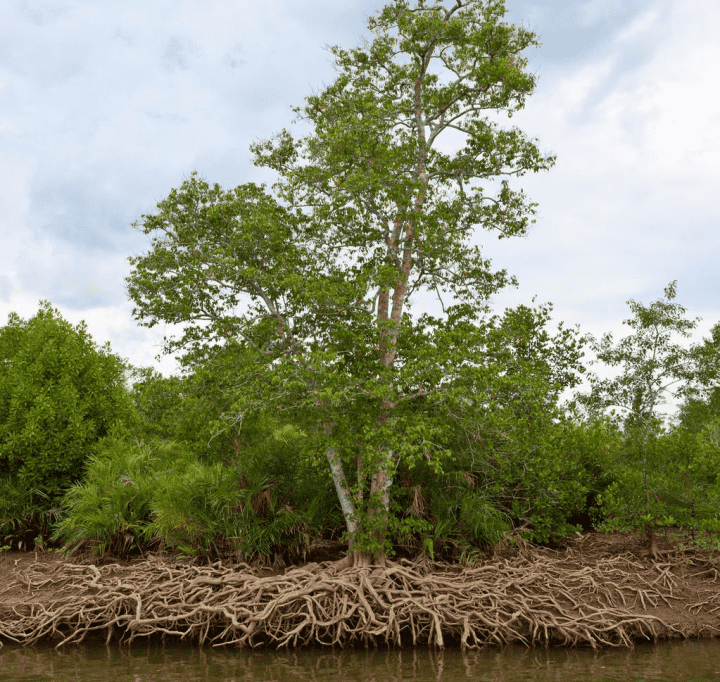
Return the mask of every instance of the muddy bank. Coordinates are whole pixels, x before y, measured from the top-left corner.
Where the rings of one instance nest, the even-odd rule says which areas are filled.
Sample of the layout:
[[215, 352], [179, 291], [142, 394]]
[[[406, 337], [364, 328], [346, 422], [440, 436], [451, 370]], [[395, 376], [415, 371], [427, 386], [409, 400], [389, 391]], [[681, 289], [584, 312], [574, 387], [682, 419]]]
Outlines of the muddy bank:
[[0, 641], [31, 644], [52, 640], [59, 646], [98, 637], [105, 641], [126, 643], [156, 636], [215, 646], [254, 647], [427, 645], [471, 648], [515, 642], [531, 646], [629, 646], [638, 641], [720, 635], [720, 573], [707, 553], [670, 550], [653, 560], [638, 536], [590, 534], [569, 542], [560, 550], [528, 547], [498, 551], [473, 568], [418, 561], [397, 561], [379, 569], [334, 569], [331, 562], [290, 568], [274, 574], [231, 561], [200, 565], [156, 556], [130, 562], [71, 563], [52, 553], [6, 554], [0, 564]]

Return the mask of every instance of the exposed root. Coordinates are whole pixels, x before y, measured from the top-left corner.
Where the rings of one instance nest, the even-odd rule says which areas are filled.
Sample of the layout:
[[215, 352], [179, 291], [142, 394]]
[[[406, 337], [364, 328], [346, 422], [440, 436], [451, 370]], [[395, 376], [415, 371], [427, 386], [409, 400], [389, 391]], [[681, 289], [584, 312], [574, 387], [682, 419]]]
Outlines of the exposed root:
[[[28, 645], [47, 638], [59, 640], [57, 646], [81, 642], [87, 635], [103, 635], [107, 643], [115, 638], [127, 642], [159, 634], [216, 646], [257, 647], [370, 644], [375, 645], [425, 644], [440, 647], [453, 643], [467, 649], [518, 642], [531, 646], [544, 645], [631, 646], [635, 640], [684, 635], [683, 631], [647, 612], [679, 598], [674, 594], [677, 584], [669, 565], [649, 566], [636, 563], [631, 555], [602, 559], [593, 566], [580, 566], [569, 559], [527, 554], [509, 561], [501, 560], [471, 569], [403, 560], [377, 569], [351, 568], [336, 572], [331, 564], [314, 564], [263, 578], [246, 565], [176, 566], [152, 559], [123, 574], [118, 563], [99, 567], [63, 564], [50, 576], [29, 571], [18, 576], [14, 588], [22, 586], [29, 598], [22, 608], [5, 609], [0, 621], [0, 638]], [[48, 587], [65, 596], [52, 603], [32, 604], [31, 592]], [[716, 599], [709, 599], [696, 607], [718, 608]]]

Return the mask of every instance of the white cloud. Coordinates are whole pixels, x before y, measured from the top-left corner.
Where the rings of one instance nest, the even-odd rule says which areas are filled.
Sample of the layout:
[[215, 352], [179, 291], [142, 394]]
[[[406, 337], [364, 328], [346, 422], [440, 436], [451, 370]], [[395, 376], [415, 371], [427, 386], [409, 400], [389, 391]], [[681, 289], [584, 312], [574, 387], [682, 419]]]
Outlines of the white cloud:
[[[273, 173], [252, 167], [247, 144], [289, 126], [292, 106], [333, 81], [334, 73], [324, 43], [353, 47], [366, 32], [364, 18], [384, 4], [371, 0], [342, 5], [329, 1], [247, 3], [126, 0], [122, 3], [14, 3], [0, 27], [0, 207], [0, 319], [13, 309], [26, 318], [35, 314], [39, 299], [48, 299], [75, 322], [85, 317], [94, 337], [138, 364], [153, 363], [163, 332], [136, 327], [122, 284], [129, 271], [126, 256], [146, 250], [148, 239], [130, 229], [130, 222], [147, 213], [194, 169], [227, 187], [250, 181], [273, 181]], [[718, 190], [720, 123], [713, 86], [720, 54], [714, 28], [720, 20], [720, 5], [714, 0], [699, 0], [691, 7], [679, 0], [579, 3], [557, 0], [526, 6], [507, 0], [510, 11], [524, 10], [522, 24], [538, 22], [544, 47], [528, 56], [540, 76], [538, 91], [514, 118], [492, 117], [503, 125], [516, 125], [559, 157], [553, 170], [512, 181], [540, 204], [538, 221], [527, 239], [497, 241], [485, 232], [478, 238], [497, 265], [520, 277], [521, 289], [498, 295], [497, 306], [553, 300], [556, 318], [597, 334], [620, 329], [628, 297], [647, 303], [659, 297], [669, 280], [679, 279], [678, 298], [693, 315], [704, 315], [704, 334], [719, 317], [717, 304], [720, 203]], [[459, 143], [449, 135], [442, 148]]]
[[645, 34], [657, 27], [658, 22], [660, 18], [660, 13], [654, 8], [642, 13], [625, 29], [618, 34], [615, 40], [619, 43], [633, 40], [640, 35]]

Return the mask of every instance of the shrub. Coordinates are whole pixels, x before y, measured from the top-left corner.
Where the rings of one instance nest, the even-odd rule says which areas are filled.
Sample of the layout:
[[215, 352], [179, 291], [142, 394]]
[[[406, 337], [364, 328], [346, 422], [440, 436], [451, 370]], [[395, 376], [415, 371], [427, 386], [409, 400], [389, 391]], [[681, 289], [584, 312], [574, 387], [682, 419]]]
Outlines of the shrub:
[[94, 454], [89, 458], [86, 477], [83, 481], [74, 483], [66, 492], [62, 502], [63, 516], [53, 535], [53, 539], [65, 542], [71, 551], [81, 547], [92, 547], [99, 553], [127, 550], [145, 530], [149, 523], [158, 480], [174, 471], [183, 472], [191, 463], [186, 453], [174, 444], [156, 441], [148, 445], [143, 445], [112, 435], [102, 441]]
[[[137, 422], [138, 417], [124, 383], [125, 363], [110, 353], [109, 345], [99, 348], [94, 344], [83, 322], [74, 327], [67, 322], [45, 300], [36, 315], [26, 322], [11, 312], [7, 325], [0, 331], [0, 470], [18, 490], [35, 491], [33, 504], [38, 512], [52, 509], [65, 489], [82, 478], [86, 460], [94, 445], [114, 428], [122, 430]], [[15, 532], [22, 532], [22, 524], [15, 524]]]
[[720, 530], [720, 516], [716, 510], [720, 498], [717, 473], [720, 460], [720, 447], [716, 434], [718, 423], [716, 419], [697, 434], [683, 427], [659, 433], [644, 439], [632, 432], [626, 434], [621, 450], [612, 467], [613, 481], [600, 497], [606, 517], [601, 530], [642, 530], [650, 533], [653, 526], [679, 526], [691, 529]]
[[329, 509], [327, 499], [336, 501], [318, 485], [318, 474], [307, 467], [303, 473], [291, 438], [287, 439], [288, 429], [278, 431], [281, 436], [243, 452], [234, 466], [219, 462], [208, 464], [180, 444], [155, 439], [143, 445], [126, 437], [112, 436], [104, 439], [89, 460], [85, 480], [70, 487], [63, 500], [63, 516], [52, 538], [66, 543], [69, 549], [92, 548], [98, 553], [127, 551], [131, 546], [146, 547], [158, 546], [191, 554], [218, 555], [234, 550], [247, 558], [289, 552], [298, 558], [311, 537], [323, 533], [328, 524], [338, 523], [339, 510]]
[[47, 537], [51, 534], [52, 525], [60, 516], [60, 509], [49, 507], [47, 495], [37, 488], [29, 488], [21, 484], [15, 479], [6, 476], [0, 479], [0, 545], [16, 546], [20, 550], [33, 548], [36, 542], [41, 543], [43, 537]]

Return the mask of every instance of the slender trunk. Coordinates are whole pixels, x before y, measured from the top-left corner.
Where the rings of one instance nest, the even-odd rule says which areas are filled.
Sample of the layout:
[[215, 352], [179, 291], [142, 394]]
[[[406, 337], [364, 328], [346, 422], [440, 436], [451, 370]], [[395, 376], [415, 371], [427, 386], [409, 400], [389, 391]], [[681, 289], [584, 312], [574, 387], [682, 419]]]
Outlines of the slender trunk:
[[[374, 535], [380, 550], [374, 561], [385, 564], [385, 540], [389, 516], [390, 497], [395, 459], [393, 451], [389, 449], [383, 453], [371, 472], [365, 470], [361, 455], [357, 456], [357, 469], [360, 494], [353, 502], [336, 448], [328, 448], [327, 455], [333, 474], [336, 490], [342, 506], [351, 540], [349, 556], [353, 555], [354, 565], [366, 565], [373, 560], [365, 553], [354, 552], [352, 545], [352, 539], [357, 530], [356, 504], [362, 503], [362, 494], [367, 478], [371, 477], [367, 519], [380, 518]], [[378, 297], [377, 322], [380, 326], [392, 320], [392, 325], [383, 329], [379, 341], [379, 359], [384, 368], [391, 370], [394, 366], [401, 319], [409, 284], [409, 278], [413, 260], [413, 243], [417, 235], [415, 221], [404, 221], [396, 217], [385, 235], [388, 256], [398, 270], [398, 277], [390, 287], [383, 283]], [[426, 168], [428, 149], [422, 114], [422, 83], [429, 61], [426, 56], [422, 66], [422, 70], [415, 83], [415, 115], [419, 140], [419, 153], [416, 172], [422, 183], [420, 195], [415, 198], [415, 210], [419, 212], [425, 200], [428, 182], [428, 177]], [[396, 406], [395, 402], [387, 398], [383, 402], [382, 410], [376, 426], [380, 427], [387, 422]]]
[[350, 540], [350, 545], [349, 550], [353, 550], [353, 541], [357, 533], [357, 519], [356, 508], [351, 496], [349, 488], [339, 455], [336, 447], [327, 447], [326, 454], [330, 466], [337, 495], [341, 505], [347, 528]]
[[374, 506], [368, 510], [368, 518], [378, 518], [379, 524], [375, 531], [375, 539], [379, 546], [379, 551], [376, 558], [379, 563], [383, 564], [385, 560], [385, 539], [389, 516], [390, 489], [393, 481], [392, 472], [394, 459], [392, 451], [387, 451], [372, 477], [370, 493], [370, 498], [378, 506]]
[[[360, 552], [355, 549], [355, 540], [358, 532], [357, 515], [357, 509], [352, 497], [337, 449], [333, 447], [327, 447], [326, 454], [330, 466], [337, 495], [341, 505], [349, 536], [348, 556], [335, 564], [336, 570], [351, 567], [368, 567], [373, 564], [385, 565], [385, 556], [384, 547], [381, 543], [381, 551], [377, 557], [368, 552]], [[387, 522], [387, 514], [389, 510], [389, 488], [392, 478], [387, 475], [383, 476], [378, 474], [389, 471], [389, 467], [392, 462], [392, 457], [390, 457], [387, 466], [383, 463], [381, 470], [372, 477], [371, 496], [375, 491], [379, 492], [381, 503], [381, 511], [385, 521], [380, 539], [384, 543], [384, 532]], [[371, 509], [369, 513], [370, 518], [375, 515], [376, 509]]]
[[360, 450], [356, 457], [356, 463], [358, 486], [358, 492], [356, 498], [356, 503], [361, 504], [363, 500], [363, 493], [366, 481], [365, 469], [362, 450]]

